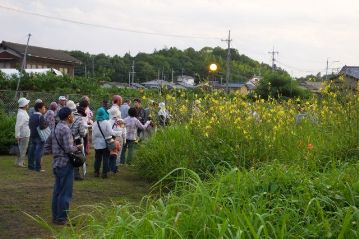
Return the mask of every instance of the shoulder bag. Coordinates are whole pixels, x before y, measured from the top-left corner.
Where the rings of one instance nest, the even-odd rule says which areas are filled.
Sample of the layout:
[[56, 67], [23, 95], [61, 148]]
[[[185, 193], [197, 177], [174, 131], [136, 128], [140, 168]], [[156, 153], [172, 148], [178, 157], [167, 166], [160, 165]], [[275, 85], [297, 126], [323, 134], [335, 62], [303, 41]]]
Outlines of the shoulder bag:
[[59, 142], [56, 135], [56, 127], [55, 125], [54, 134], [55, 138], [58, 144], [63, 151], [68, 155], [70, 162], [75, 167], [79, 167], [83, 166], [86, 161], [86, 158], [82, 152], [80, 151], [73, 153], [66, 153], [66, 152], [62, 146]]

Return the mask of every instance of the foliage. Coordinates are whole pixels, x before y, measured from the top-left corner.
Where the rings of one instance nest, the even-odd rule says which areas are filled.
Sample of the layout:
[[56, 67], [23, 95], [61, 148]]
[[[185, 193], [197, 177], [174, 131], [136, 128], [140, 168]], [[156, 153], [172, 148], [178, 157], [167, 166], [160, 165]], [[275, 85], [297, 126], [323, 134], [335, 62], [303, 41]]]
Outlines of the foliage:
[[280, 98], [284, 97], [287, 98], [298, 97], [305, 98], [309, 96], [309, 93], [302, 89], [298, 87], [298, 82], [292, 79], [288, 73], [281, 71], [268, 72], [270, 73], [265, 74], [263, 80], [261, 80], [257, 89], [256, 88], [256, 93], [263, 98], [268, 99], [269, 97]]
[[16, 143], [15, 136], [15, 125], [16, 119], [14, 116], [10, 116], [4, 113], [4, 112], [1, 105], [0, 106], [0, 154], [7, 154], [9, 151], [10, 146], [15, 144]]
[[[71, 51], [70, 54], [83, 62], [83, 65], [76, 66], [75, 71], [75, 75], [82, 76], [88, 75], [104, 79], [109, 79], [120, 82], [128, 83], [128, 75], [131, 70], [132, 63], [135, 63], [135, 82], [142, 82], [152, 80], [158, 77], [168, 80], [172, 79], [172, 70], [175, 77], [179, 75], [189, 75], [195, 77], [197, 81], [202, 81], [209, 78], [209, 71], [208, 66], [212, 63], [216, 63], [219, 67], [218, 72], [212, 73], [211, 77], [215, 77], [217, 80], [225, 76], [225, 61], [228, 50], [217, 47], [213, 48], [205, 47], [198, 51], [191, 48], [186, 49], [182, 51], [174, 47], [156, 50], [151, 54], [139, 53], [135, 56], [131, 56], [130, 54], [126, 54], [122, 57], [116, 55], [112, 57], [103, 54], [93, 55], [79, 51]], [[246, 56], [241, 54], [235, 49], [231, 49], [231, 54], [232, 82], [244, 82], [254, 75], [269, 72], [270, 68], [268, 65], [260, 63]]]
[[115, 204], [111, 207], [97, 206], [90, 207], [91, 211], [73, 219], [79, 222], [79, 226], [65, 229], [56, 234], [57, 238], [272, 238], [358, 238], [359, 204], [359, 163], [359, 95], [347, 94], [340, 97], [328, 87], [324, 88], [320, 99], [278, 101], [269, 97], [268, 101], [258, 98], [250, 104], [239, 95], [225, 96], [216, 91], [198, 98], [190, 106], [185, 99], [174, 106], [174, 96], [166, 96], [168, 107], [173, 114], [173, 121], [179, 119], [178, 124], [158, 130], [154, 137], [141, 144], [134, 162], [140, 175], [150, 180], [160, 180], [154, 187], [154, 197], [144, 198], [141, 205]]
[[343, 164], [321, 172], [314, 168], [304, 168], [294, 165], [286, 165], [273, 162], [257, 170], [241, 171], [236, 168], [218, 174], [207, 182], [203, 182], [193, 171], [177, 169], [176, 171], [182, 171], [183, 178], [179, 179], [172, 191], [158, 199], [145, 198], [141, 205], [122, 204], [106, 207], [99, 205], [90, 207], [90, 213], [85, 213], [75, 219], [80, 225], [74, 228], [65, 228], [56, 234], [56, 238], [358, 238], [359, 222], [358, 198], [354, 195], [358, 195], [359, 163]]

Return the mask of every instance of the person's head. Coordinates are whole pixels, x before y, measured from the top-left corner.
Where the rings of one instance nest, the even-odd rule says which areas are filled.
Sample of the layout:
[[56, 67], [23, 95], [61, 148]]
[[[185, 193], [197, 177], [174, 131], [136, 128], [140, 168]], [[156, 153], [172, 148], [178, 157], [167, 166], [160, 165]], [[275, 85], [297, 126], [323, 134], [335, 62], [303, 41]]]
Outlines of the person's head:
[[125, 125], [123, 119], [117, 119], [117, 125], [118, 125], [123, 128]]
[[122, 104], [122, 97], [119, 95], [113, 95], [112, 99], [112, 103], [119, 106]]
[[35, 111], [40, 113], [42, 114], [46, 113], [46, 108], [44, 103], [42, 102], [38, 102], [40, 103], [36, 103], [34, 107]]
[[71, 124], [74, 122], [74, 117], [73, 113], [71, 109], [67, 107], [64, 107], [59, 110], [58, 115], [61, 121], [65, 121], [66, 123]]
[[85, 99], [81, 99], [79, 103], [79, 106], [85, 108], [85, 110], [88, 106], [89, 108], [89, 101]]
[[30, 102], [31, 101], [25, 98], [21, 98], [18, 100], [18, 104], [19, 108], [26, 110], [27, 110], [29, 106], [28, 106]]
[[65, 96], [60, 96], [59, 99], [59, 105], [63, 106], [64, 108], [66, 106], [66, 102], [67, 100]]
[[51, 102], [49, 106], [49, 109], [53, 111], [57, 111], [56, 110], [58, 106], [56, 102]]
[[127, 99], [123, 102], [129, 105], [131, 104], [131, 100], [129, 99]]
[[96, 121], [102, 121], [107, 119], [107, 115], [105, 109], [102, 107], [100, 108], [96, 111]]
[[106, 109], [108, 109], [108, 100], [106, 99], [105, 98], [102, 102], [102, 106]]
[[88, 102], [89, 104], [90, 102], [90, 98], [89, 97], [85, 95], [86, 96], [82, 96], [80, 100], [80, 101], [84, 101], [83, 100]]
[[141, 106], [141, 100], [137, 98], [135, 99], [134, 100], [134, 104], [135, 108], [140, 108]]
[[137, 116], [137, 112], [135, 108], [131, 107], [128, 111], [128, 115], [131, 117], [136, 117]]
[[85, 108], [81, 107], [82, 106], [77, 106], [77, 111], [80, 116], [85, 117], [87, 116]]
[[66, 107], [67, 107], [71, 109], [73, 111], [71, 112], [76, 112], [77, 111], [76, 104], [75, 105], [74, 101], [70, 100], [68, 102], [67, 100]]
[[41, 103], [44, 102], [40, 99], [36, 99], [35, 101], [35, 105], [37, 103]]

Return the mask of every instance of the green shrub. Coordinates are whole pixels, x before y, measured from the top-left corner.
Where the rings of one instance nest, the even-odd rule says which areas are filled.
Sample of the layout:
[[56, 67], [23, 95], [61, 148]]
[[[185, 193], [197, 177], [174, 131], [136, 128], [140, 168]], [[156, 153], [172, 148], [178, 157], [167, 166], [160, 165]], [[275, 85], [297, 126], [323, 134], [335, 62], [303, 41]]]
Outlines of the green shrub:
[[0, 119], [1, 117], [0, 124], [0, 154], [6, 154], [9, 152], [10, 146], [16, 143], [15, 136], [15, 129], [16, 117], [7, 115], [2, 112], [0, 112]]

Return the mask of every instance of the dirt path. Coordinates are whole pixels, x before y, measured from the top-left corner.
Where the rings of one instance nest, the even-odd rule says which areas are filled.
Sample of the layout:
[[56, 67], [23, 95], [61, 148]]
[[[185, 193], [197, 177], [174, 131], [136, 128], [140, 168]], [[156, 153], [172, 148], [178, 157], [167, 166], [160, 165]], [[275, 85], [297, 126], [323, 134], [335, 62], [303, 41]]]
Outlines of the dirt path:
[[[14, 166], [14, 158], [10, 156], [0, 156], [0, 238], [4, 239], [9, 238], [51, 238], [51, 233], [43, 228], [23, 213], [25, 212], [33, 216], [38, 215], [50, 223], [51, 221], [51, 198], [54, 180], [51, 169], [51, 157], [44, 157], [43, 168], [47, 171], [40, 173], [30, 171], [24, 168], [19, 168]], [[107, 179], [95, 178], [92, 176], [93, 168], [92, 169], [93, 162], [89, 161], [89, 168], [90, 173], [85, 181], [75, 181], [73, 199], [70, 208], [73, 209], [80, 205], [84, 205], [100, 203], [110, 204], [112, 201], [120, 203], [131, 202], [137, 202], [149, 191], [150, 185], [146, 182], [140, 179], [132, 168], [123, 167], [118, 174], [112, 175]]]

